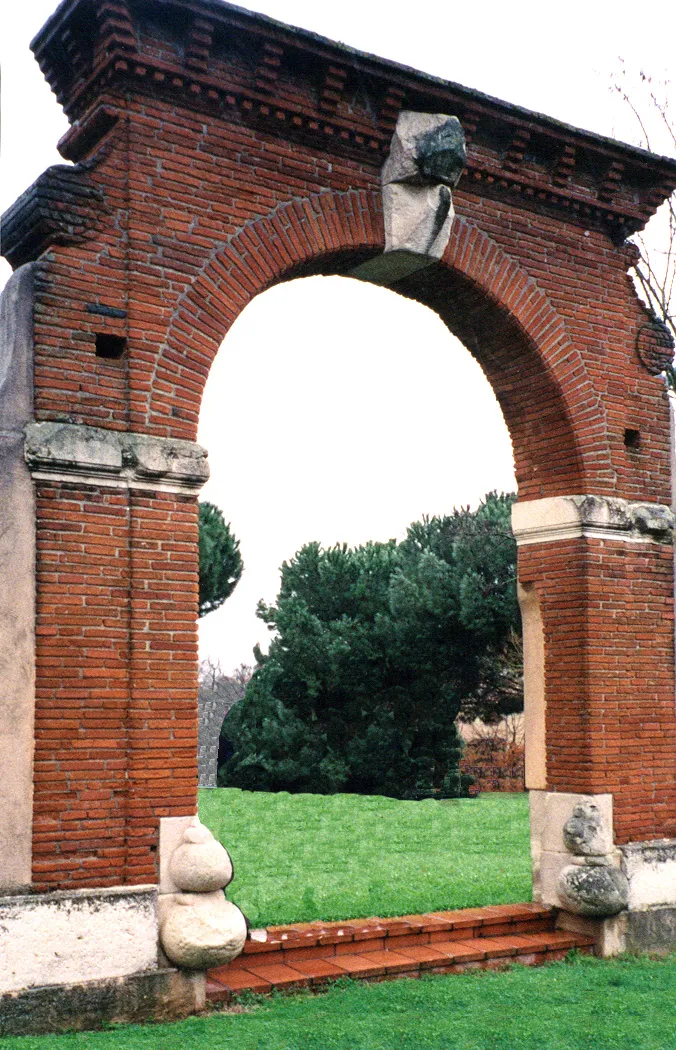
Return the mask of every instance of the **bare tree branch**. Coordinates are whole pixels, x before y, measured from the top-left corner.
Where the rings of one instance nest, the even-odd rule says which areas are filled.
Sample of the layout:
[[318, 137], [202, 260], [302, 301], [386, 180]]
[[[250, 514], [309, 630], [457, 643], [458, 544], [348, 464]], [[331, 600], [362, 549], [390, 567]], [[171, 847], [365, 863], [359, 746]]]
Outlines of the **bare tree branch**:
[[[641, 233], [632, 238], [639, 251], [639, 257], [632, 268], [638, 292], [658, 321], [662, 322], [676, 344], [676, 304], [675, 300], [676, 278], [676, 194], [672, 194], [666, 205], [666, 215], [661, 209], [651, 223], [654, 230], [655, 224], [665, 220], [665, 229], [659, 244], [650, 244]], [[626, 68], [613, 77], [613, 87], [633, 114], [640, 129], [641, 145], [652, 150], [650, 129], [651, 123], [666, 131], [671, 142], [676, 148], [676, 125], [669, 111], [668, 95], [669, 81], [660, 84], [662, 91], [656, 88], [651, 77], [642, 70], [639, 75], [642, 83], [635, 89], [626, 87]], [[664, 376], [667, 386], [676, 391], [676, 369], [673, 364], [665, 369]], [[647, 99], [639, 99], [643, 84], [648, 88]]]

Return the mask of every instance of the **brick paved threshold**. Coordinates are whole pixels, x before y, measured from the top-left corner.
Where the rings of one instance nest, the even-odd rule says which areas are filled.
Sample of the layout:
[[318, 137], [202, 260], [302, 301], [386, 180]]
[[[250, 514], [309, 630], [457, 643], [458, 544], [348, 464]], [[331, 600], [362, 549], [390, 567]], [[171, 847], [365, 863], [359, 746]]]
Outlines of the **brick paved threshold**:
[[423, 973], [457, 973], [472, 969], [499, 969], [512, 962], [532, 966], [563, 959], [572, 948], [591, 955], [595, 939], [555, 928], [556, 910], [534, 903], [523, 903], [387, 918], [356, 919], [343, 922], [314, 922], [271, 927], [251, 934], [241, 955], [228, 965], [207, 972], [207, 999], [213, 1003], [226, 1003], [234, 996], [245, 991], [264, 993], [277, 989], [316, 988], [341, 977], [377, 981], [402, 977], [416, 977]]

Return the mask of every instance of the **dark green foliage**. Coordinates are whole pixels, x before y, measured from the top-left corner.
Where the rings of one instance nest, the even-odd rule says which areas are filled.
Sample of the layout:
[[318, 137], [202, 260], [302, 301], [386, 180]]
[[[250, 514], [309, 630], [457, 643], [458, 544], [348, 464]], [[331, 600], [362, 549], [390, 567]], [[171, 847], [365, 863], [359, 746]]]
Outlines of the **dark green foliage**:
[[518, 622], [515, 588], [515, 549], [508, 523], [512, 497], [491, 493], [476, 513], [461, 509], [447, 517], [426, 519], [411, 526], [404, 542], [373, 543], [354, 549], [341, 545], [325, 551], [316, 543], [306, 544], [282, 570], [282, 582], [276, 605], [259, 604], [258, 616], [276, 633], [266, 658], [258, 653], [259, 664], [243, 701], [234, 708], [223, 727], [235, 751], [220, 772], [221, 784], [268, 791], [345, 792], [415, 798], [434, 792], [452, 798], [468, 788], [458, 772], [461, 744], [454, 725], [464, 699], [479, 695], [486, 677], [487, 652], [499, 651]]
[[239, 541], [234, 537], [219, 508], [208, 502], [200, 502], [199, 507], [199, 617], [219, 608], [231, 594], [239, 581], [244, 567], [239, 548]]

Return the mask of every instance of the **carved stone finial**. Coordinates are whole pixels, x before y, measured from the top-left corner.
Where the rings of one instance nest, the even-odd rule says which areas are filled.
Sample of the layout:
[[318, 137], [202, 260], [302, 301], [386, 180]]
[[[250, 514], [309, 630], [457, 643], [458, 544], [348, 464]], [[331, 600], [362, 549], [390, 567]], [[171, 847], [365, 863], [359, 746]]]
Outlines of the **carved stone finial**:
[[247, 928], [246, 920], [240, 909], [225, 898], [224, 889], [232, 879], [233, 869], [229, 854], [206, 827], [196, 818], [185, 830], [169, 861], [169, 875], [180, 892], [164, 894], [160, 899], [160, 943], [169, 960], [178, 966], [193, 969], [203, 969], [228, 963], [241, 952], [246, 938]]
[[197, 823], [184, 831], [182, 843], [173, 852], [169, 865], [170, 876], [181, 891], [192, 893], [207, 893], [224, 888], [231, 882], [233, 875], [232, 862], [227, 851], [205, 826]]
[[611, 844], [600, 810], [594, 803], [586, 802], [575, 805], [572, 815], [564, 826], [563, 831], [563, 838], [567, 849], [576, 856], [602, 856], [608, 853]]

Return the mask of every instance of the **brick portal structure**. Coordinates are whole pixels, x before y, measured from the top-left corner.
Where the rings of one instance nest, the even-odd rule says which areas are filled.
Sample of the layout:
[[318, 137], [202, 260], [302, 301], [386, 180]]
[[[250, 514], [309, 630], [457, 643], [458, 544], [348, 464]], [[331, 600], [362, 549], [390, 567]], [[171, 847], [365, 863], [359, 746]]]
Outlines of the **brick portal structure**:
[[[576, 129], [464, 88], [358, 52], [216, 0], [66, 0], [32, 43], [37, 61], [73, 124], [58, 146], [71, 165], [48, 169], [5, 215], [3, 252], [17, 271], [5, 296], [2, 431], [5, 596], [0, 601], [8, 705], [0, 740], [12, 772], [1, 787], [0, 887], [8, 894], [99, 891], [159, 883], [160, 838], [195, 814], [197, 776], [197, 493], [207, 474], [205, 454], [194, 444], [204, 383], [227, 329], [254, 296], [277, 282], [311, 274], [349, 274], [383, 254], [381, 172], [400, 110], [459, 117], [468, 143], [468, 165], [453, 196], [456, 218], [443, 258], [391, 285], [435, 310], [483, 366], [512, 434], [519, 494], [515, 515], [527, 655], [527, 779], [539, 815], [534, 821], [535, 889], [547, 904], [566, 855], [560, 829], [579, 797], [594, 800], [621, 845], [653, 842], [647, 865], [673, 882], [676, 863], [676, 836], [676, 720], [674, 703], [673, 568], [669, 405], [659, 373], [672, 353], [663, 331], [638, 300], [627, 272], [636, 251], [628, 241], [676, 186], [676, 163]], [[636, 909], [676, 906], [664, 890], [635, 899]], [[59, 979], [84, 980], [76, 966]]]

